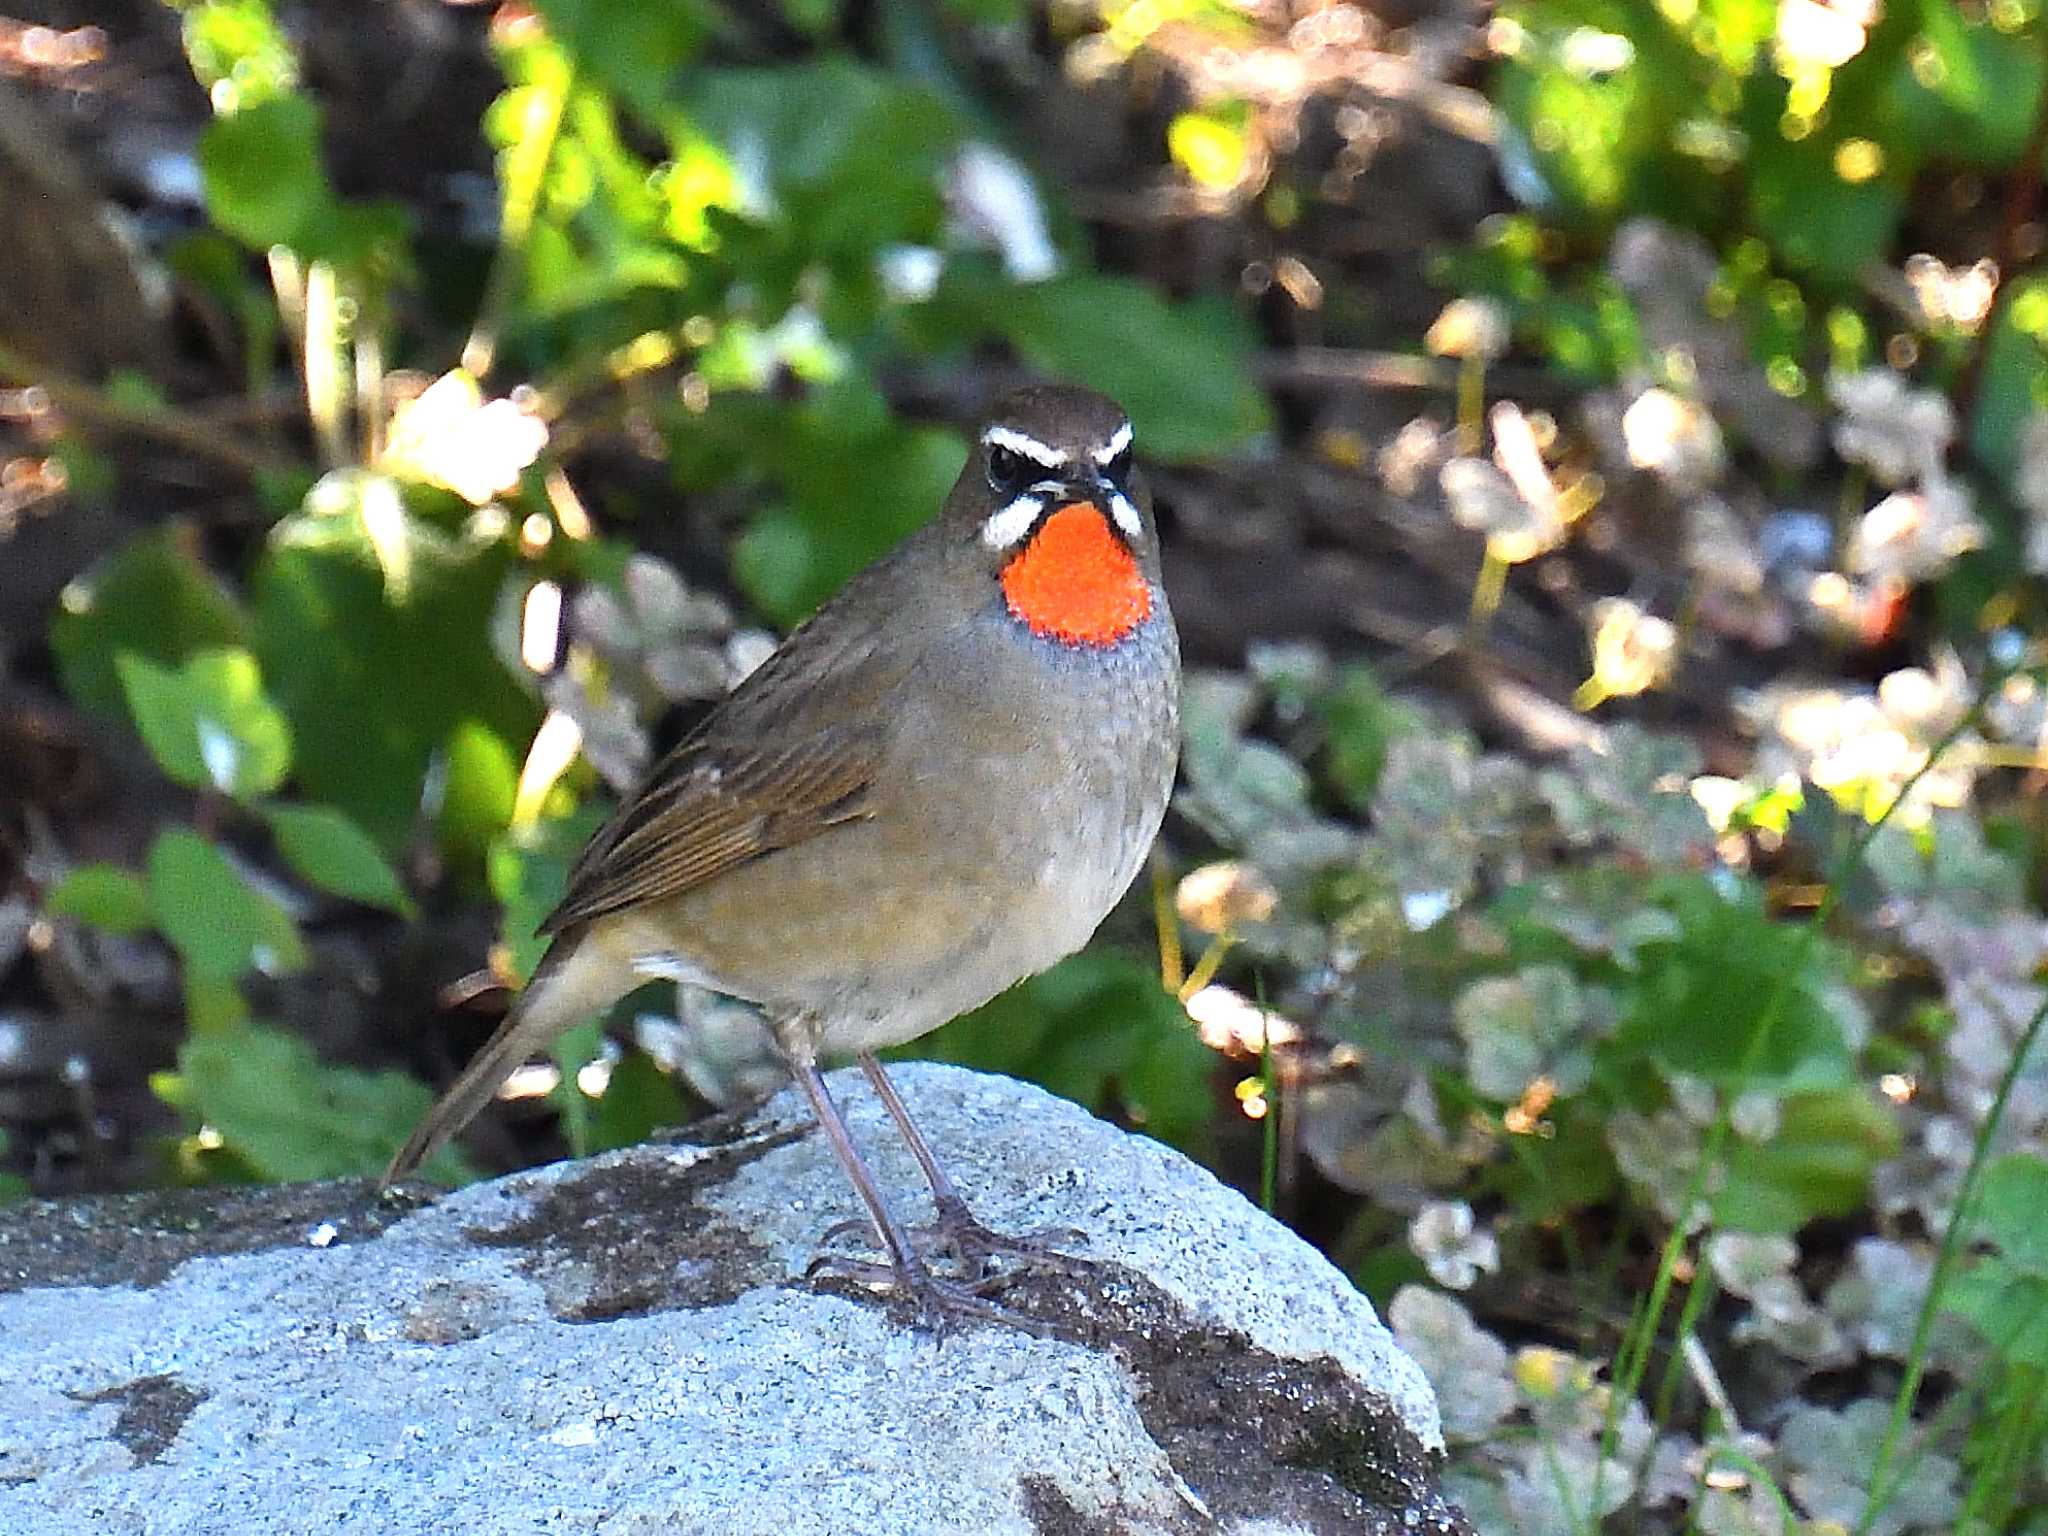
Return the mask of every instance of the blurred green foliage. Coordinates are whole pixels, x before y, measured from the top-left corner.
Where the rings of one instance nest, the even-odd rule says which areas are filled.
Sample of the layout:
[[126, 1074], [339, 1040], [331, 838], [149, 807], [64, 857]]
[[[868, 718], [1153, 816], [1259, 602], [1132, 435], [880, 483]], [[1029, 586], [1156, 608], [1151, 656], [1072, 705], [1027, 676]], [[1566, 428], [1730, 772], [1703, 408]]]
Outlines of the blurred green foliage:
[[[1505, 301], [1519, 331], [1568, 373], [1606, 379], [1629, 367], [1667, 368], [1671, 360], [1650, 354], [1614, 279], [1586, 262], [1625, 220], [1648, 215], [1704, 236], [1721, 258], [1714, 303], [1746, 324], [1773, 386], [1792, 396], [1810, 393], [1820, 358], [1846, 369], [1869, 363], [1868, 299], [1908, 230], [1914, 188], [2017, 173], [2027, 151], [2044, 74], [2040, 7], [2029, 0], [1983, 6], [1916, 0], [1882, 6], [1866, 32], [1859, 13], [1759, 0], [1526, 0], [1499, 7], [1503, 56], [1491, 94], [1507, 118], [1506, 169], [1527, 213], [1495, 220], [1483, 241], [1442, 261], [1446, 281]], [[1970, 447], [1991, 471], [2012, 473], [2020, 417], [2048, 399], [2048, 306], [2024, 304], [2018, 287], [1997, 306]], [[1938, 379], [1955, 383], [1978, 344], [1969, 327], [1936, 324], [1923, 339]]]

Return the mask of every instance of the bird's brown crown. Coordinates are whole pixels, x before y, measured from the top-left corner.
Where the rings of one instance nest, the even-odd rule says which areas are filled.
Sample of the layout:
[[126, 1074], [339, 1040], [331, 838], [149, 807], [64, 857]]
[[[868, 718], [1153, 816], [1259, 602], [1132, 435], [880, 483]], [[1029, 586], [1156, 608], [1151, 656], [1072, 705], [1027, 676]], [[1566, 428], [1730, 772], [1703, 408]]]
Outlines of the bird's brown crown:
[[1132, 459], [1132, 428], [1120, 406], [1091, 391], [1061, 387], [1021, 391], [1000, 406], [980, 433], [977, 458], [989, 492], [980, 542], [1003, 557], [999, 578], [1009, 613], [1035, 634], [1064, 644], [1095, 647], [1113, 646], [1146, 621], [1153, 609], [1152, 589], [1135, 549], [1147, 536]]

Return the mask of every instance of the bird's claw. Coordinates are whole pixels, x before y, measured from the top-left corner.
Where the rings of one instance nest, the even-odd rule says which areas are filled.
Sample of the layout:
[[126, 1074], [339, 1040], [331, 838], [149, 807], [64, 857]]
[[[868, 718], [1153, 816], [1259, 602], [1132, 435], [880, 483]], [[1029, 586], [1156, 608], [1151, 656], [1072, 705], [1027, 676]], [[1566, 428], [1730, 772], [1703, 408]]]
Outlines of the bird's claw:
[[1005, 1277], [997, 1275], [962, 1281], [933, 1274], [919, 1259], [900, 1266], [882, 1262], [821, 1253], [806, 1269], [807, 1283], [839, 1281], [884, 1294], [892, 1303], [908, 1306], [914, 1328], [941, 1337], [958, 1322], [988, 1322], [1016, 1328], [1039, 1337], [1054, 1336], [1048, 1324], [989, 1300], [987, 1293], [1001, 1285]]
[[[982, 1224], [963, 1203], [941, 1207], [935, 1220], [909, 1228], [905, 1235], [915, 1253], [928, 1264], [944, 1260], [982, 1284], [997, 1276], [996, 1261], [1011, 1261], [1005, 1272], [1038, 1268], [1064, 1269], [1074, 1264], [1077, 1256], [1063, 1250], [1085, 1242], [1085, 1233], [1071, 1227], [1051, 1226], [1017, 1234], [1001, 1233]], [[836, 1223], [824, 1232], [821, 1244], [828, 1246], [872, 1232], [868, 1223], [857, 1218]]]

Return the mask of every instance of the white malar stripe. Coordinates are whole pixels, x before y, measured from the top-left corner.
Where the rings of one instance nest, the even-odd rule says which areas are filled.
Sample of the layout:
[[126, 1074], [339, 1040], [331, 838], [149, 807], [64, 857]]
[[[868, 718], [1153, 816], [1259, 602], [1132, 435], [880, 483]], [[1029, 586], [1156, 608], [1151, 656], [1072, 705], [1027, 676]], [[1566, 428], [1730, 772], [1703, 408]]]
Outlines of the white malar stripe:
[[982, 543], [991, 550], [1007, 549], [1023, 539], [1034, 525], [1045, 505], [1037, 496], [1025, 495], [1017, 498], [987, 518], [981, 531]]
[[1069, 454], [1042, 443], [1026, 434], [1002, 425], [994, 425], [985, 430], [981, 439], [984, 445], [1005, 448], [1022, 456], [1045, 468], [1058, 468], [1069, 462]]
[[1094, 450], [1093, 457], [1097, 465], [1106, 466], [1112, 462], [1130, 446], [1133, 440], [1133, 428], [1126, 420], [1104, 445]]
[[1111, 513], [1116, 524], [1127, 538], [1135, 540], [1141, 536], [1142, 526], [1138, 512], [1134, 505], [1122, 491], [1112, 490], [1109, 498]]

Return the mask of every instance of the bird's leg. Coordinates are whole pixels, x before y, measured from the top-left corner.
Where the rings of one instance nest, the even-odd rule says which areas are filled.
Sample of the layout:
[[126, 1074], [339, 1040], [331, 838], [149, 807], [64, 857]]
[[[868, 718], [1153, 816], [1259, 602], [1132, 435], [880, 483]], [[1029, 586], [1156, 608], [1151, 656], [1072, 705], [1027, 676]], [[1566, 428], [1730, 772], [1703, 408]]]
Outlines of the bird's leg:
[[915, 1308], [919, 1326], [941, 1333], [952, 1318], [963, 1317], [1003, 1323], [1040, 1333], [1041, 1325], [982, 1298], [972, 1287], [934, 1276], [915, 1250], [856, 1149], [811, 1053], [790, 1053], [792, 1073], [803, 1088], [828, 1141], [863, 1204], [888, 1263], [879, 1264], [822, 1255], [811, 1263], [806, 1278], [836, 1277], [900, 1295]]
[[873, 1052], [862, 1051], [856, 1056], [865, 1076], [897, 1126], [930, 1186], [937, 1219], [929, 1230], [939, 1248], [982, 1270], [989, 1258], [1001, 1256], [1039, 1262], [1062, 1262], [1070, 1258], [1059, 1249], [1082, 1241], [1085, 1235], [1071, 1228], [1049, 1228], [1014, 1236], [995, 1232], [977, 1219], [938, 1161]]

